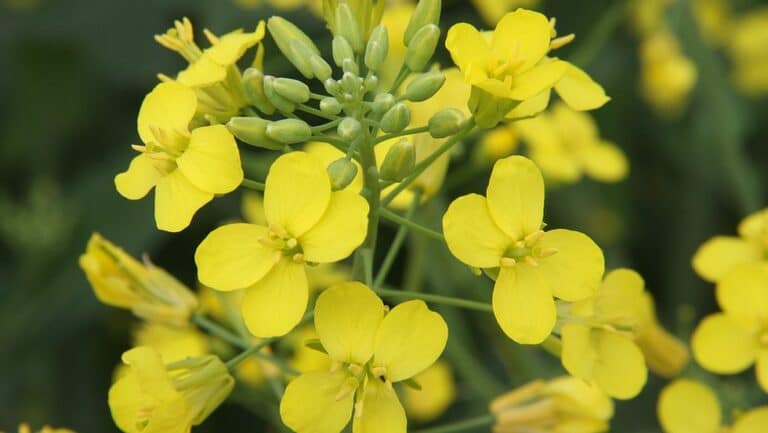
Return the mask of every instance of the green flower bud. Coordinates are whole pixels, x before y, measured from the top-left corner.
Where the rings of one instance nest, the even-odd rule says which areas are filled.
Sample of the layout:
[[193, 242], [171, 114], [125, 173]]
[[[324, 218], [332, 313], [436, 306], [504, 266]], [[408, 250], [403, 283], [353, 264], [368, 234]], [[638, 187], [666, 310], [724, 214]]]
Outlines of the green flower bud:
[[364, 83], [364, 89], [367, 91], [373, 91], [378, 88], [379, 81], [378, 77], [375, 75], [369, 75], [365, 78]]
[[439, 71], [431, 71], [420, 75], [411, 81], [406, 88], [405, 96], [409, 101], [418, 102], [426, 100], [432, 97], [442, 86], [445, 80], [445, 76], [443, 72]]
[[339, 83], [335, 80], [331, 78], [328, 78], [323, 82], [324, 88], [326, 92], [332, 95], [337, 96], [341, 91], [341, 87]]
[[420, 29], [412, 38], [406, 52], [405, 59], [406, 66], [413, 72], [420, 72], [426, 67], [433, 55], [439, 39], [440, 33], [440, 29], [436, 25], [428, 24]]
[[355, 74], [349, 72], [345, 72], [342, 77], [340, 81], [341, 87], [344, 91], [353, 95], [358, 93], [363, 83], [363, 80]]
[[352, 161], [346, 158], [341, 158], [334, 161], [326, 168], [331, 182], [332, 190], [335, 191], [340, 190], [348, 186], [353, 181], [357, 174], [358, 170], [357, 165]]
[[388, 52], [388, 33], [385, 25], [378, 25], [372, 32], [367, 44], [364, 58], [365, 64], [370, 70], [377, 71], [386, 59]]
[[238, 139], [250, 145], [272, 150], [280, 150], [284, 148], [285, 144], [276, 141], [270, 138], [266, 135], [266, 129], [270, 121], [254, 116], [252, 117], [232, 117], [226, 125], [229, 131]]
[[380, 123], [381, 130], [387, 133], [394, 133], [399, 132], [406, 128], [410, 122], [410, 110], [404, 103], [400, 102], [391, 107], [384, 115]]
[[330, 97], [326, 97], [321, 99], [319, 105], [320, 110], [324, 113], [330, 115], [336, 115], [340, 113], [342, 109], [342, 106], [336, 98]]
[[354, 118], [350, 117], [345, 117], [339, 124], [337, 128], [337, 132], [339, 137], [350, 142], [358, 137], [362, 131], [362, 126], [360, 122]]
[[331, 67], [321, 56], [317, 55], [312, 55], [309, 61], [312, 71], [315, 76], [322, 81], [329, 79], [332, 75], [332, 71]]
[[308, 101], [310, 97], [310, 88], [304, 83], [297, 80], [285, 78], [276, 78], [273, 82], [273, 89], [275, 93], [296, 104], [300, 104]]
[[267, 98], [274, 107], [281, 111], [289, 113], [294, 111], [296, 107], [296, 103], [292, 102], [276, 92], [274, 84], [277, 78], [268, 75], [264, 77], [264, 91]]
[[283, 54], [300, 72], [306, 78], [313, 78], [314, 74], [309, 60], [313, 55], [318, 55], [321, 53], [312, 40], [302, 31], [292, 23], [281, 17], [273, 16], [268, 21], [267, 26], [279, 49]]
[[387, 153], [381, 166], [380, 177], [384, 180], [397, 182], [401, 181], [411, 173], [415, 164], [416, 155], [414, 143], [407, 139], [401, 139], [391, 147]]
[[354, 52], [348, 40], [342, 36], [338, 35], [333, 37], [332, 44], [332, 53], [335, 64], [340, 67], [342, 66], [345, 59], [350, 59], [354, 60]]
[[403, 41], [405, 46], [409, 46], [410, 42], [417, 32], [427, 25], [439, 25], [441, 10], [441, 0], [420, 0], [417, 5], [410, 19], [405, 32]]
[[395, 103], [395, 98], [392, 94], [388, 93], [380, 93], [375, 96], [372, 106], [372, 111], [379, 114], [383, 113], [390, 109]]
[[335, 12], [335, 34], [341, 35], [348, 41], [355, 53], [362, 53], [364, 48], [364, 37], [362, 31], [355, 15], [347, 2], [342, 2], [337, 5]]
[[357, 63], [352, 59], [348, 58], [343, 60], [342, 65], [342, 69], [344, 73], [349, 73], [354, 75], [358, 75], [359, 73], [359, 69]]
[[274, 113], [275, 108], [268, 100], [264, 92], [263, 80], [264, 78], [263, 72], [256, 68], [249, 68], [244, 71], [242, 78], [242, 83], [247, 102], [255, 107], [262, 112], [269, 115]]
[[465, 119], [464, 113], [456, 108], [447, 108], [438, 112], [431, 117], [428, 122], [429, 133], [434, 138], [443, 138], [457, 133], [463, 126]]
[[291, 144], [300, 143], [308, 141], [312, 134], [311, 127], [304, 121], [297, 119], [285, 119], [277, 121], [271, 122], [266, 126], [266, 135], [276, 141], [286, 144]]

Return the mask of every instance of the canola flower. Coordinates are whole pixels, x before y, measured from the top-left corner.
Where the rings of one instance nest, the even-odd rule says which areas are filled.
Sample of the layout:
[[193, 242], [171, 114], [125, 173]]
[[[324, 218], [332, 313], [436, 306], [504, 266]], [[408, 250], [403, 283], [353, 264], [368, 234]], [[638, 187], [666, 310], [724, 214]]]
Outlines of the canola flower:
[[21, 423], [18, 428], [18, 433], [75, 433], [74, 431], [66, 428], [54, 428], [47, 425], [43, 426], [42, 428], [37, 430], [32, 430], [28, 423]]
[[641, 81], [640, 85], [642, 96], [659, 115], [669, 118], [674, 118], [680, 116], [686, 107], [690, 95], [696, 83], [698, 74], [694, 63], [682, 53], [679, 43], [668, 31], [660, 30], [647, 36], [641, 43], [640, 51], [641, 73]]
[[412, 378], [419, 385], [421, 389], [409, 386], [403, 389], [403, 403], [408, 417], [416, 421], [425, 423], [441, 417], [456, 399], [457, 393], [453, 370], [447, 362], [440, 360]]

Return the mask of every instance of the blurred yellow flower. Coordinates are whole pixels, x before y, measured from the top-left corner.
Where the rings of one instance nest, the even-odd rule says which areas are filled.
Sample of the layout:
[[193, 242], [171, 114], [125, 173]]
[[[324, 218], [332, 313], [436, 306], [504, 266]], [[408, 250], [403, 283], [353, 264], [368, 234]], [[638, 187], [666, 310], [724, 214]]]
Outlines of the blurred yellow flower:
[[521, 156], [511, 156], [496, 162], [492, 170], [487, 190], [487, 198], [477, 194], [471, 194], [460, 197], [451, 203], [443, 218], [443, 228], [448, 248], [459, 260], [472, 267], [498, 270], [493, 293], [493, 310], [497, 321], [507, 336], [521, 344], [538, 344], [549, 336], [555, 324], [556, 312], [553, 296], [568, 301], [576, 301], [589, 298], [599, 286], [604, 269], [603, 252], [589, 237], [579, 232], [561, 229], [543, 232], [544, 183], [541, 173], [533, 162]]
[[563, 376], [548, 380], [537, 380], [517, 388], [493, 400], [490, 405], [490, 410], [496, 421], [493, 431], [497, 432], [580, 433], [600, 433], [608, 430], [610, 420], [613, 416], [613, 401], [597, 387], [591, 385], [580, 379], [569, 376]]
[[538, 0], [472, 0], [473, 4], [482, 18], [488, 25], [495, 26], [502, 17], [508, 12], [518, 8], [533, 8], [539, 5], [542, 1]]
[[629, 4], [630, 10], [630, 17], [631, 23], [635, 31], [642, 37], [648, 35], [657, 31], [665, 26], [664, 21], [664, 13], [673, 1], [671, 0], [632, 0]]
[[181, 327], [174, 327], [153, 323], [142, 323], [134, 330], [133, 337], [133, 345], [137, 347], [140, 346], [147, 346], [152, 348], [158, 352], [164, 364], [167, 364], [182, 360], [188, 357], [194, 357], [204, 355], [209, 352], [209, 341], [207, 336], [191, 326]]
[[320, 342], [333, 363], [330, 370], [304, 373], [289, 383], [280, 404], [280, 411], [283, 422], [295, 432], [340, 433], [350, 420], [354, 406], [353, 432], [362, 433], [383, 432], [388, 433], [404, 432], [406, 428], [406, 414], [391, 384], [409, 379], [425, 370], [437, 360], [445, 346], [448, 333], [447, 325], [440, 315], [430, 310], [423, 301], [414, 300], [401, 303], [388, 312], [379, 297], [366, 286], [358, 282], [347, 282], [329, 288], [320, 295], [315, 306], [315, 325]]
[[726, 50], [733, 64], [733, 79], [738, 88], [750, 95], [760, 95], [768, 92], [768, 7], [763, 6], [755, 9], [734, 20], [729, 29], [729, 36], [726, 45]]
[[[64, 428], [54, 428], [47, 425], [38, 430], [35, 430], [34, 433], [77, 433], [72, 430]], [[33, 431], [27, 423], [21, 423], [18, 428], [18, 433], [33, 433]]]
[[177, 233], [187, 227], [196, 211], [211, 200], [215, 195], [231, 192], [239, 186], [243, 178], [238, 148], [234, 138], [224, 125], [200, 127], [190, 131], [189, 126], [195, 112], [197, 100], [194, 92], [183, 85], [173, 82], [159, 83], [144, 99], [138, 117], [138, 131], [144, 145], [132, 147], [141, 153], [133, 159], [126, 171], [117, 175], [114, 180], [118, 192], [127, 199], [136, 200], [143, 198], [154, 186], [155, 190], [155, 218], [158, 229]]
[[422, 389], [418, 389], [409, 386], [405, 388], [403, 394], [404, 404], [406, 412], [411, 419], [421, 422], [428, 422], [434, 420], [444, 413], [449, 406], [454, 402], [457, 392], [452, 369], [446, 361], [438, 361], [412, 379], [420, 385]]
[[189, 289], [168, 273], [145, 259], [144, 263], [140, 263], [121, 249], [94, 232], [89, 240], [86, 251], [79, 259], [79, 263], [92, 287], [97, 298], [103, 303], [120, 308], [130, 309], [135, 315], [145, 320], [175, 326], [186, 326], [190, 316], [198, 304], [196, 297]]
[[278, 10], [287, 12], [306, 7], [318, 16], [322, 16], [322, 0], [234, 0], [235, 3], [241, 7], [249, 9], [263, 6], [265, 4]]
[[686, 366], [690, 356], [686, 344], [662, 327], [657, 318], [653, 298], [650, 293], [646, 291], [639, 306], [639, 320], [634, 329], [635, 342], [642, 351], [647, 365], [650, 370], [663, 377], [670, 378], [677, 376]]
[[659, 115], [670, 118], [678, 117], [686, 107], [688, 102], [689, 96], [697, 81], [697, 71], [696, 66], [681, 50], [678, 42], [673, 35], [666, 31], [660, 30], [650, 34], [642, 40], [640, 48], [641, 78], [641, 91], [643, 97]]
[[693, 14], [698, 26], [700, 34], [705, 40], [711, 44], [719, 45], [726, 41], [729, 36], [731, 25], [731, 14], [730, 5], [728, 0], [694, 0], [691, 5]]
[[736, 374], [755, 364], [758, 383], [768, 393], [768, 263], [749, 263], [736, 266], [718, 282], [716, 289], [716, 297], [722, 312], [709, 315], [700, 322], [692, 337], [692, 346], [694, 357], [703, 368], [721, 374]]
[[700, 246], [695, 253], [692, 260], [692, 265], [697, 274], [704, 279], [711, 282], [717, 282], [736, 266], [743, 263], [768, 262], [768, 208], [749, 215], [741, 221], [738, 227], [738, 236], [716, 236], [710, 239]]
[[198, 247], [195, 256], [200, 282], [217, 290], [227, 291], [247, 288], [242, 303], [242, 313], [246, 324], [253, 336], [264, 337], [284, 335], [298, 324], [306, 308], [308, 297], [308, 285], [305, 263], [326, 263], [339, 261], [350, 255], [363, 241], [367, 232], [368, 203], [357, 193], [349, 190], [331, 191], [330, 181], [325, 169], [320, 162], [305, 152], [291, 152], [280, 157], [272, 165], [266, 180], [264, 203], [267, 226], [242, 223], [224, 225], [211, 232]]

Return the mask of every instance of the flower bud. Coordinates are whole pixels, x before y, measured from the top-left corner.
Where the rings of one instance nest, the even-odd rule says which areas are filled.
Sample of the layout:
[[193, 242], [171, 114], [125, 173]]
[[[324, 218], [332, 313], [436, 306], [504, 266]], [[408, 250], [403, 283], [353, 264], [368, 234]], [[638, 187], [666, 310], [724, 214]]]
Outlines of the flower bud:
[[332, 70], [330, 65], [320, 56], [315, 54], [310, 57], [309, 63], [313, 73], [319, 80], [324, 81], [332, 77]]
[[345, 72], [342, 77], [340, 81], [342, 89], [347, 93], [352, 94], [352, 95], [357, 94], [363, 84], [363, 80], [355, 74], [349, 72]]
[[370, 70], [377, 71], [386, 59], [388, 52], [388, 33], [385, 25], [378, 25], [372, 32], [367, 44], [364, 58], [365, 64]]
[[337, 96], [341, 91], [341, 87], [339, 83], [335, 80], [331, 78], [328, 78], [323, 82], [324, 88], [326, 92], [332, 95]]
[[358, 170], [357, 165], [352, 161], [346, 158], [341, 158], [332, 162], [327, 168], [327, 172], [331, 182], [332, 190], [335, 191], [340, 190], [345, 188], [353, 181], [357, 174]]
[[250, 117], [232, 117], [226, 125], [229, 131], [238, 139], [250, 145], [272, 150], [280, 150], [286, 147], [285, 145], [270, 138], [266, 134], [266, 129], [270, 121], [254, 116]]
[[410, 109], [403, 103], [395, 103], [384, 115], [380, 123], [381, 130], [387, 133], [392, 133], [399, 132], [406, 128], [410, 122]]
[[364, 37], [358, 21], [349, 5], [345, 2], [341, 2], [336, 6], [335, 15], [335, 31], [334, 33], [342, 36], [348, 41], [355, 53], [362, 53], [364, 49]]
[[310, 88], [304, 83], [297, 80], [285, 78], [276, 78], [273, 82], [273, 89], [275, 93], [292, 102], [298, 104], [306, 102], [310, 99]]
[[438, 112], [429, 119], [428, 126], [430, 135], [434, 138], [443, 138], [457, 133], [463, 126], [465, 119], [464, 113], [455, 108], [447, 108]]
[[267, 98], [274, 107], [281, 111], [289, 113], [294, 111], [297, 105], [276, 92], [274, 85], [277, 78], [268, 75], [264, 77], [264, 91]]
[[309, 79], [315, 77], [310, 62], [312, 55], [318, 55], [321, 53], [312, 40], [302, 31], [292, 23], [281, 17], [273, 16], [268, 21], [268, 28], [279, 49], [283, 54], [300, 72], [304, 76]]
[[345, 117], [339, 124], [337, 128], [337, 132], [339, 137], [350, 142], [358, 137], [362, 131], [362, 126], [360, 122], [356, 119], [351, 117]]
[[340, 35], [338, 35], [333, 37], [332, 44], [332, 54], [335, 64], [340, 67], [342, 66], [345, 59], [350, 59], [354, 60], [354, 52], [348, 40]]
[[385, 157], [380, 170], [380, 177], [384, 180], [397, 182], [401, 181], [411, 173], [415, 164], [416, 155], [414, 143], [407, 139], [401, 139], [390, 148]]
[[390, 109], [395, 103], [395, 98], [392, 94], [388, 93], [380, 93], [375, 96], [372, 106], [372, 111], [375, 113], [383, 113]]
[[244, 71], [242, 78], [242, 82], [246, 98], [249, 104], [254, 106], [262, 112], [269, 115], [274, 113], [275, 108], [269, 101], [264, 93], [263, 80], [264, 76], [261, 70], [254, 68], [249, 68]]
[[409, 46], [410, 42], [417, 32], [427, 25], [439, 25], [441, 10], [441, 0], [419, 0], [417, 5], [410, 19], [404, 34], [403, 42], [405, 46]]
[[420, 29], [412, 38], [405, 54], [405, 64], [412, 72], [420, 72], [426, 67], [433, 55], [439, 39], [440, 33], [440, 29], [436, 25], [428, 24]]
[[330, 115], [336, 115], [340, 113], [342, 109], [342, 106], [336, 98], [330, 97], [326, 97], [321, 99], [319, 105], [320, 110], [324, 113]]
[[276, 141], [286, 144], [293, 144], [308, 141], [312, 134], [310, 126], [304, 121], [297, 119], [285, 119], [271, 122], [267, 125], [266, 132], [267, 136]]
[[342, 69], [344, 73], [349, 73], [354, 75], [358, 75], [359, 73], [359, 68], [357, 62], [354, 61], [354, 59], [348, 58], [343, 60], [342, 65]]
[[409, 101], [418, 102], [426, 100], [433, 96], [442, 86], [445, 81], [445, 74], [440, 71], [432, 71], [420, 75], [411, 81], [406, 88], [405, 96]]
[[369, 75], [365, 78], [364, 83], [364, 89], [367, 91], [374, 91], [378, 87], [379, 81], [378, 77], [375, 75]]

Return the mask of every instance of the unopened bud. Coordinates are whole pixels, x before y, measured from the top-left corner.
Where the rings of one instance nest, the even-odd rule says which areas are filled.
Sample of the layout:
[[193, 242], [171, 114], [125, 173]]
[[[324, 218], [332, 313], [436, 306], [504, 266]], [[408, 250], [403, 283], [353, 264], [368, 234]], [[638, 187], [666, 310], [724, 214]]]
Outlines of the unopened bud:
[[354, 118], [350, 117], [345, 117], [339, 124], [337, 128], [337, 132], [339, 137], [350, 142], [359, 136], [362, 131], [362, 126], [360, 122]]
[[284, 149], [285, 145], [270, 138], [266, 134], [266, 129], [270, 121], [254, 116], [252, 117], [232, 117], [226, 125], [229, 131], [238, 139], [250, 145], [273, 150], [279, 150]]
[[409, 46], [412, 39], [418, 31], [427, 25], [439, 25], [441, 10], [441, 0], [420, 0], [417, 5], [410, 19], [405, 32], [403, 42], [405, 46]]
[[401, 181], [411, 173], [415, 164], [416, 157], [414, 144], [409, 139], [401, 139], [389, 149], [381, 166], [380, 173], [380, 177], [384, 180], [397, 182]]
[[332, 54], [335, 64], [340, 67], [342, 66], [345, 59], [350, 59], [354, 60], [354, 52], [348, 40], [344, 37], [340, 35], [335, 35], [332, 41]]
[[297, 119], [284, 119], [277, 121], [271, 122], [267, 125], [266, 132], [267, 136], [276, 141], [286, 144], [293, 144], [308, 141], [312, 134], [310, 126], [304, 121]]
[[367, 44], [364, 58], [365, 64], [370, 70], [377, 71], [386, 59], [388, 52], [388, 33], [385, 25], [378, 25], [372, 32]]
[[247, 101], [251, 105], [255, 106], [257, 109], [266, 114], [273, 114], [275, 110], [274, 106], [268, 100], [264, 92], [263, 80], [264, 78], [262, 71], [256, 68], [249, 68], [244, 71], [242, 78], [242, 82]]
[[309, 60], [310, 66], [314, 75], [320, 80], [324, 81], [328, 79], [332, 76], [332, 70], [330, 65], [319, 55], [312, 55]]
[[355, 74], [349, 72], [345, 72], [342, 77], [340, 81], [342, 89], [347, 93], [353, 94], [357, 94], [360, 89], [361, 85], [363, 84], [363, 80]]
[[332, 190], [337, 191], [345, 188], [353, 181], [357, 174], [358, 170], [357, 165], [352, 161], [346, 158], [341, 158], [332, 162], [327, 168], [327, 172], [331, 182]]
[[399, 132], [406, 128], [410, 122], [410, 109], [403, 103], [397, 103], [387, 111], [382, 118], [380, 125], [381, 130], [387, 133], [394, 133]]
[[360, 25], [354, 13], [347, 2], [340, 2], [337, 6], [335, 12], [335, 26], [336, 34], [340, 35], [347, 39], [355, 53], [362, 53], [364, 49], [364, 39]]
[[300, 104], [308, 101], [310, 97], [310, 88], [304, 83], [297, 80], [285, 78], [276, 78], [273, 82], [273, 88], [275, 93], [296, 104]]
[[275, 90], [275, 86], [276, 78], [268, 75], [264, 77], [264, 93], [271, 104], [276, 108], [281, 111], [289, 113], [294, 111], [296, 107], [296, 103], [292, 102], [281, 95]]
[[439, 39], [440, 33], [440, 29], [436, 25], [428, 24], [420, 29], [412, 38], [406, 52], [405, 59], [406, 66], [413, 72], [420, 72], [426, 67], [433, 55]]
[[268, 28], [279, 49], [290, 62], [307, 78], [313, 78], [314, 74], [310, 62], [312, 55], [318, 55], [321, 53], [312, 40], [302, 31], [292, 23], [281, 17], [273, 16], [268, 21]]
[[326, 97], [321, 99], [319, 105], [320, 110], [324, 113], [330, 115], [336, 115], [340, 113], [342, 109], [342, 106], [336, 98], [330, 97]]
[[390, 109], [395, 103], [395, 98], [392, 94], [388, 93], [381, 93], [376, 95], [373, 102], [372, 107], [372, 111], [375, 113], [383, 113]]
[[359, 75], [359, 68], [357, 62], [353, 59], [348, 58], [343, 60], [342, 65], [342, 71], [345, 73], [349, 73], [355, 75]]
[[339, 96], [337, 95], [341, 92], [341, 88], [339, 83], [335, 80], [331, 78], [328, 78], [323, 82], [324, 88], [326, 92], [332, 95]]
[[378, 77], [375, 75], [369, 75], [365, 78], [364, 83], [364, 87], [366, 91], [372, 91], [376, 89], [378, 87], [379, 81]]
[[405, 96], [409, 101], [418, 102], [426, 100], [433, 96], [442, 86], [445, 81], [445, 76], [443, 72], [439, 71], [432, 71], [420, 75], [411, 81], [406, 88]]
[[428, 126], [430, 135], [434, 138], [443, 138], [457, 133], [463, 126], [465, 119], [464, 113], [455, 108], [447, 108], [438, 112], [429, 119]]

